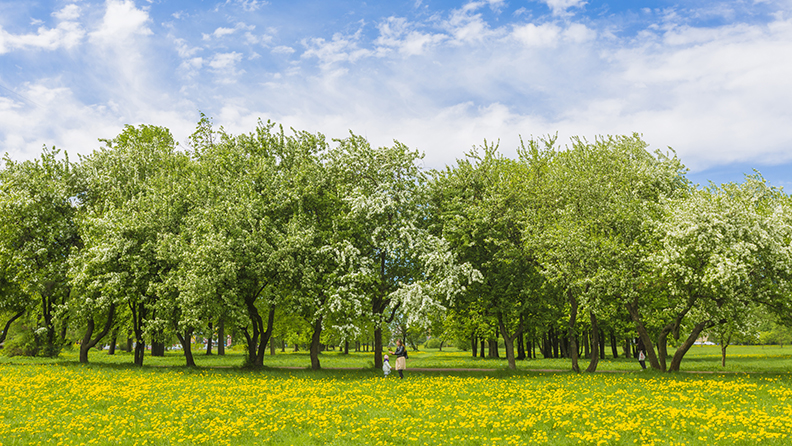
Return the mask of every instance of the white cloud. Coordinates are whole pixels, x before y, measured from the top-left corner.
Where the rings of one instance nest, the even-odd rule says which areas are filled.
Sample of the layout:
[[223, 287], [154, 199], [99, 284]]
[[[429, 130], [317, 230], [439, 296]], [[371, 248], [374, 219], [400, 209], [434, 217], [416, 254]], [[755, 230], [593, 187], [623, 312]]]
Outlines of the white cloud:
[[237, 3], [246, 11], [251, 12], [255, 11], [268, 4], [270, 4], [266, 1], [256, 0], [238, 0]]
[[204, 34], [203, 37], [204, 40], [208, 40], [213, 37], [216, 39], [232, 34], [237, 30], [234, 28], [221, 28], [216, 28], [212, 34]]
[[484, 21], [480, 13], [474, 13], [479, 9], [489, 3], [483, 1], [479, 2], [472, 1], [462, 6], [462, 8], [452, 11], [449, 18], [443, 23], [443, 28], [453, 36], [454, 43], [473, 43], [480, 42], [495, 34], [486, 21]]
[[560, 16], [569, 15], [568, 10], [572, 8], [581, 8], [588, 3], [583, 0], [539, 0], [546, 4], [550, 8], [553, 15]]
[[147, 27], [151, 20], [146, 10], [136, 8], [133, 0], [107, 0], [105, 4], [106, 8], [104, 16], [100, 25], [96, 30], [90, 33], [91, 40], [98, 44], [109, 45], [124, 43], [129, 39], [135, 36], [142, 36], [151, 35], [154, 33]]
[[243, 56], [242, 54], [234, 51], [229, 53], [217, 53], [209, 60], [208, 65], [216, 75], [216, 80], [218, 83], [225, 84], [235, 83], [238, 76], [244, 72], [244, 70], [239, 70], [238, 65], [242, 60]]
[[296, 51], [292, 48], [288, 46], [277, 46], [272, 49], [272, 53], [281, 54], [291, 54], [295, 52]]
[[66, 6], [62, 9], [52, 14], [56, 18], [59, 20], [67, 20], [71, 21], [75, 20], [80, 17], [81, 8], [75, 4], [71, 4]]
[[62, 48], [70, 49], [78, 45], [82, 40], [85, 35], [85, 31], [79, 23], [73, 21], [61, 20], [55, 28], [39, 27], [35, 34], [12, 34], [5, 31], [0, 25], [0, 55], [15, 50], [39, 49], [42, 50], [56, 50]]
[[405, 18], [390, 17], [376, 26], [381, 33], [373, 43], [381, 48], [395, 48], [400, 54], [407, 55], [419, 55], [424, 53], [426, 49], [432, 47], [449, 38], [444, 34], [439, 34], [423, 33], [412, 28]]
[[528, 47], [553, 47], [558, 43], [561, 33], [561, 28], [556, 25], [551, 23], [547, 23], [536, 25], [532, 23], [514, 27], [511, 36], [519, 42]]
[[307, 49], [302, 55], [303, 59], [317, 58], [324, 69], [328, 69], [334, 64], [340, 62], [354, 62], [364, 57], [370, 56], [373, 54], [371, 50], [359, 48], [358, 44], [361, 34], [361, 30], [359, 30], [353, 35], [346, 35], [339, 33], [333, 35], [332, 40], [328, 41], [322, 38], [315, 38], [304, 40], [303, 44]]

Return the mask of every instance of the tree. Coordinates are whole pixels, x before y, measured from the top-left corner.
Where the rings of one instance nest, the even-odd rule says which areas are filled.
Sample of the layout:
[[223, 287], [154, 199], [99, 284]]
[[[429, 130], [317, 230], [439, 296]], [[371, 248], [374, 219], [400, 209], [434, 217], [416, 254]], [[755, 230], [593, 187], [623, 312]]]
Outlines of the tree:
[[458, 160], [457, 166], [435, 174], [432, 184], [433, 202], [442, 233], [462, 261], [468, 262], [482, 274], [482, 280], [470, 286], [457, 304], [481, 308], [494, 317], [497, 331], [503, 336], [509, 368], [516, 368], [514, 341], [519, 339], [542, 307], [539, 302], [545, 294], [541, 292], [544, 282], [535, 255], [526, 249], [523, 240], [526, 235], [526, 216], [541, 206], [539, 189], [551, 155], [552, 143], [542, 148], [532, 140], [527, 149], [524, 145], [520, 151], [522, 156], [520, 162], [507, 159], [498, 153], [497, 146], [485, 143], [481, 150], [475, 149], [468, 154], [466, 159]]
[[[129, 306], [136, 343], [134, 359], [135, 364], [142, 365], [145, 345], [144, 335], [151, 335], [156, 342], [158, 336], [163, 336], [161, 323], [155, 323], [158, 300], [162, 298], [162, 282], [173, 265], [158, 257], [160, 237], [167, 231], [172, 231], [177, 223], [168, 211], [180, 208], [168, 206], [166, 202], [172, 195], [157, 186], [164, 184], [179, 184], [171, 179], [173, 165], [184, 161], [185, 155], [176, 151], [176, 144], [168, 130], [161, 127], [143, 125], [136, 127], [128, 126], [113, 140], [104, 140], [105, 146], [82, 160], [80, 169], [84, 182], [79, 198], [81, 206], [80, 229], [85, 246], [71, 261], [72, 282], [79, 291], [79, 299], [75, 299], [69, 309], [86, 323], [85, 339], [91, 339], [94, 326], [93, 319], [98, 312], [105, 312], [111, 320], [117, 305]], [[104, 330], [91, 342], [97, 342], [108, 332]], [[80, 358], [87, 361], [87, 351]]]
[[[688, 187], [682, 174], [684, 169], [677, 159], [658, 152], [653, 155], [646, 150], [647, 145], [638, 135], [598, 138], [592, 143], [575, 138], [571, 148], [558, 154], [551, 166], [545, 201], [552, 203], [549, 212], [539, 214], [544, 221], [532, 241], [539, 244], [546, 277], [563, 291], [567, 301], [569, 350], [573, 371], [579, 371], [577, 349], [577, 317], [580, 310], [588, 312], [592, 343], [599, 344], [599, 325], [597, 316], [615, 312], [613, 307], [623, 305], [632, 296], [638, 295], [643, 282], [643, 258], [650, 237], [645, 223], [661, 214], [660, 199]], [[593, 350], [587, 372], [596, 370], [600, 351]]]
[[[764, 305], [771, 310], [789, 314], [790, 276], [788, 265], [792, 264], [792, 227], [789, 223], [790, 215], [782, 191], [769, 186], [760, 175], [747, 176], [743, 184], [729, 183], [694, 191], [682, 198], [664, 201], [664, 216], [656, 228], [660, 241], [660, 248], [648, 258], [656, 266], [657, 286], [662, 287], [670, 313], [675, 314], [673, 332], [677, 340], [682, 319], [689, 318], [689, 333], [675, 352], [668, 371], [678, 371], [683, 357], [702, 332], [721, 324], [739, 324], [738, 316], [747, 313], [753, 304]], [[649, 341], [645, 330], [638, 329], [645, 343]]]
[[66, 335], [65, 320], [61, 319], [60, 334], [56, 333], [59, 308], [67, 303], [71, 291], [67, 276], [68, 259], [72, 252], [80, 247], [81, 242], [74, 219], [76, 211], [73, 201], [76, 177], [67, 155], [58, 160], [59, 150], [44, 147], [42, 155], [35, 160], [18, 163], [5, 156], [5, 166], [0, 172], [0, 234], [0, 285], [2, 293], [0, 309], [11, 312], [12, 316], [6, 323], [2, 337], [6, 335], [11, 323], [23, 315], [23, 311], [38, 312], [39, 316], [34, 335], [36, 342], [35, 353], [44, 356], [56, 356]]
[[478, 273], [467, 263], [460, 264], [444, 239], [434, 235], [426, 228], [427, 216], [426, 175], [416, 166], [421, 154], [397, 142], [392, 146], [373, 149], [364, 138], [353, 135], [339, 142], [338, 148], [332, 152], [330, 166], [342, 182], [342, 193], [350, 209], [346, 216], [350, 231], [348, 240], [359, 253], [368, 276], [360, 281], [365, 284], [362, 294], [369, 297], [369, 314], [374, 324], [374, 340], [375, 368], [382, 367], [382, 326], [393, 321], [397, 311], [404, 312], [407, 325], [428, 323], [428, 314], [446, 309], [443, 303], [448, 303], [470, 282], [478, 278]]

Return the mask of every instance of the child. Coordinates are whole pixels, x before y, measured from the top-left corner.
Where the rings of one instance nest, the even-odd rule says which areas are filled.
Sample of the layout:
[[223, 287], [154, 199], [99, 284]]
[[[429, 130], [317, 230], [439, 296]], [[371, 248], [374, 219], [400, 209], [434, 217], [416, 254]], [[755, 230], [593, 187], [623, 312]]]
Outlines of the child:
[[389, 363], [389, 359], [388, 355], [384, 355], [384, 361], [382, 369], [386, 378], [389, 374], [391, 369], [391, 367]]

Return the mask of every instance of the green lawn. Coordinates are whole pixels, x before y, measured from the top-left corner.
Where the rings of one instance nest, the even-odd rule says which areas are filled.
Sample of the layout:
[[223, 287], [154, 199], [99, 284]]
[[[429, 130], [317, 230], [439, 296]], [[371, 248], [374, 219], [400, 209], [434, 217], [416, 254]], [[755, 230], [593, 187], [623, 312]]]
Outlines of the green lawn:
[[404, 380], [385, 378], [376, 370], [253, 370], [170, 367], [137, 367], [127, 364], [92, 364], [85, 366], [71, 361], [10, 364], [0, 364], [0, 445], [75, 444], [160, 445], [198, 444], [203, 445], [358, 445], [431, 445], [588, 444], [631, 445], [790, 444], [792, 427], [792, 374], [663, 374], [655, 372], [583, 374], [534, 372], [408, 372]]
[[[731, 372], [756, 372], [783, 373], [792, 371], [792, 346], [735, 346], [727, 347], [727, 367], [721, 367], [720, 346], [694, 346], [685, 357], [682, 363], [682, 371]], [[440, 368], [507, 369], [506, 359], [489, 359], [473, 358], [471, 353], [446, 348], [442, 353], [434, 349], [423, 349], [417, 352], [410, 352], [408, 368]], [[320, 355], [321, 366], [328, 368], [373, 368], [373, 352], [344, 355], [337, 351], [328, 351]], [[240, 367], [244, 360], [244, 351], [237, 345], [224, 356], [212, 355], [208, 356], [199, 350], [195, 352], [196, 363], [201, 367]], [[310, 360], [307, 351], [295, 352], [278, 350], [274, 356], [267, 354], [263, 360], [266, 367], [310, 367]], [[45, 363], [69, 363], [78, 361], [78, 349], [65, 350], [58, 358], [0, 357], [0, 363], [30, 364]], [[518, 361], [518, 370], [570, 370], [569, 359], [537, 359]], [[609, 356], [599, 362], [598, 371], [640, 371], [637, 360], [621, 358], [614, 359]], [[133, 360], [132, 354], [119, 351], [112, 357], [105, 351], [93, 350], [88, 359], [95, 364], [131, 364]], [[183, 354], [179, 351], [168, 351], [165, 357], [153, 357], [147, 354], [144, 361], [145, 366], [184, 366]], [[583, 368], [589, 363], [583, 358], [579, 363]]]

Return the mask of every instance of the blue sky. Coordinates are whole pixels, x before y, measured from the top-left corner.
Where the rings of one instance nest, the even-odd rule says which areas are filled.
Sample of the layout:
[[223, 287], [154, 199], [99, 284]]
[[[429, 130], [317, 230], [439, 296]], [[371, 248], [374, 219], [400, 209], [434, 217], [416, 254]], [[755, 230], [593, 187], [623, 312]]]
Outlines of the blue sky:
[[582, 1], [578, 0], [382, 1], [157, 1], [135, 0], [4, 1], [0, 1], [0, 150], [19, 160], [37, 156], [44, 144], [84, 154], [101, 146], [97, 139], [115, 137], [126, 123], [165, 125], [184, 143], [203, 110], [216, 124], [234, 133], [251, 131], [259, 118], [340, 139], [351, 131], [366, 136], [375, 145], [388, 145], [395, 139], [426, 153], [425, 167], [439, 168], [452, 163], [472, 146], [499, 139], [503, 153], [513, 156], [520, 139], [557, 133], [562, 144], [575, 135], [591, 139], [599, 135], [640, 133], [653, 149], [673, 148], [690, 170], [689, 177], [697, 183], [739, 181], [755, 167], [775, 186], [792, 186], [792, 0], [721, 1]]

